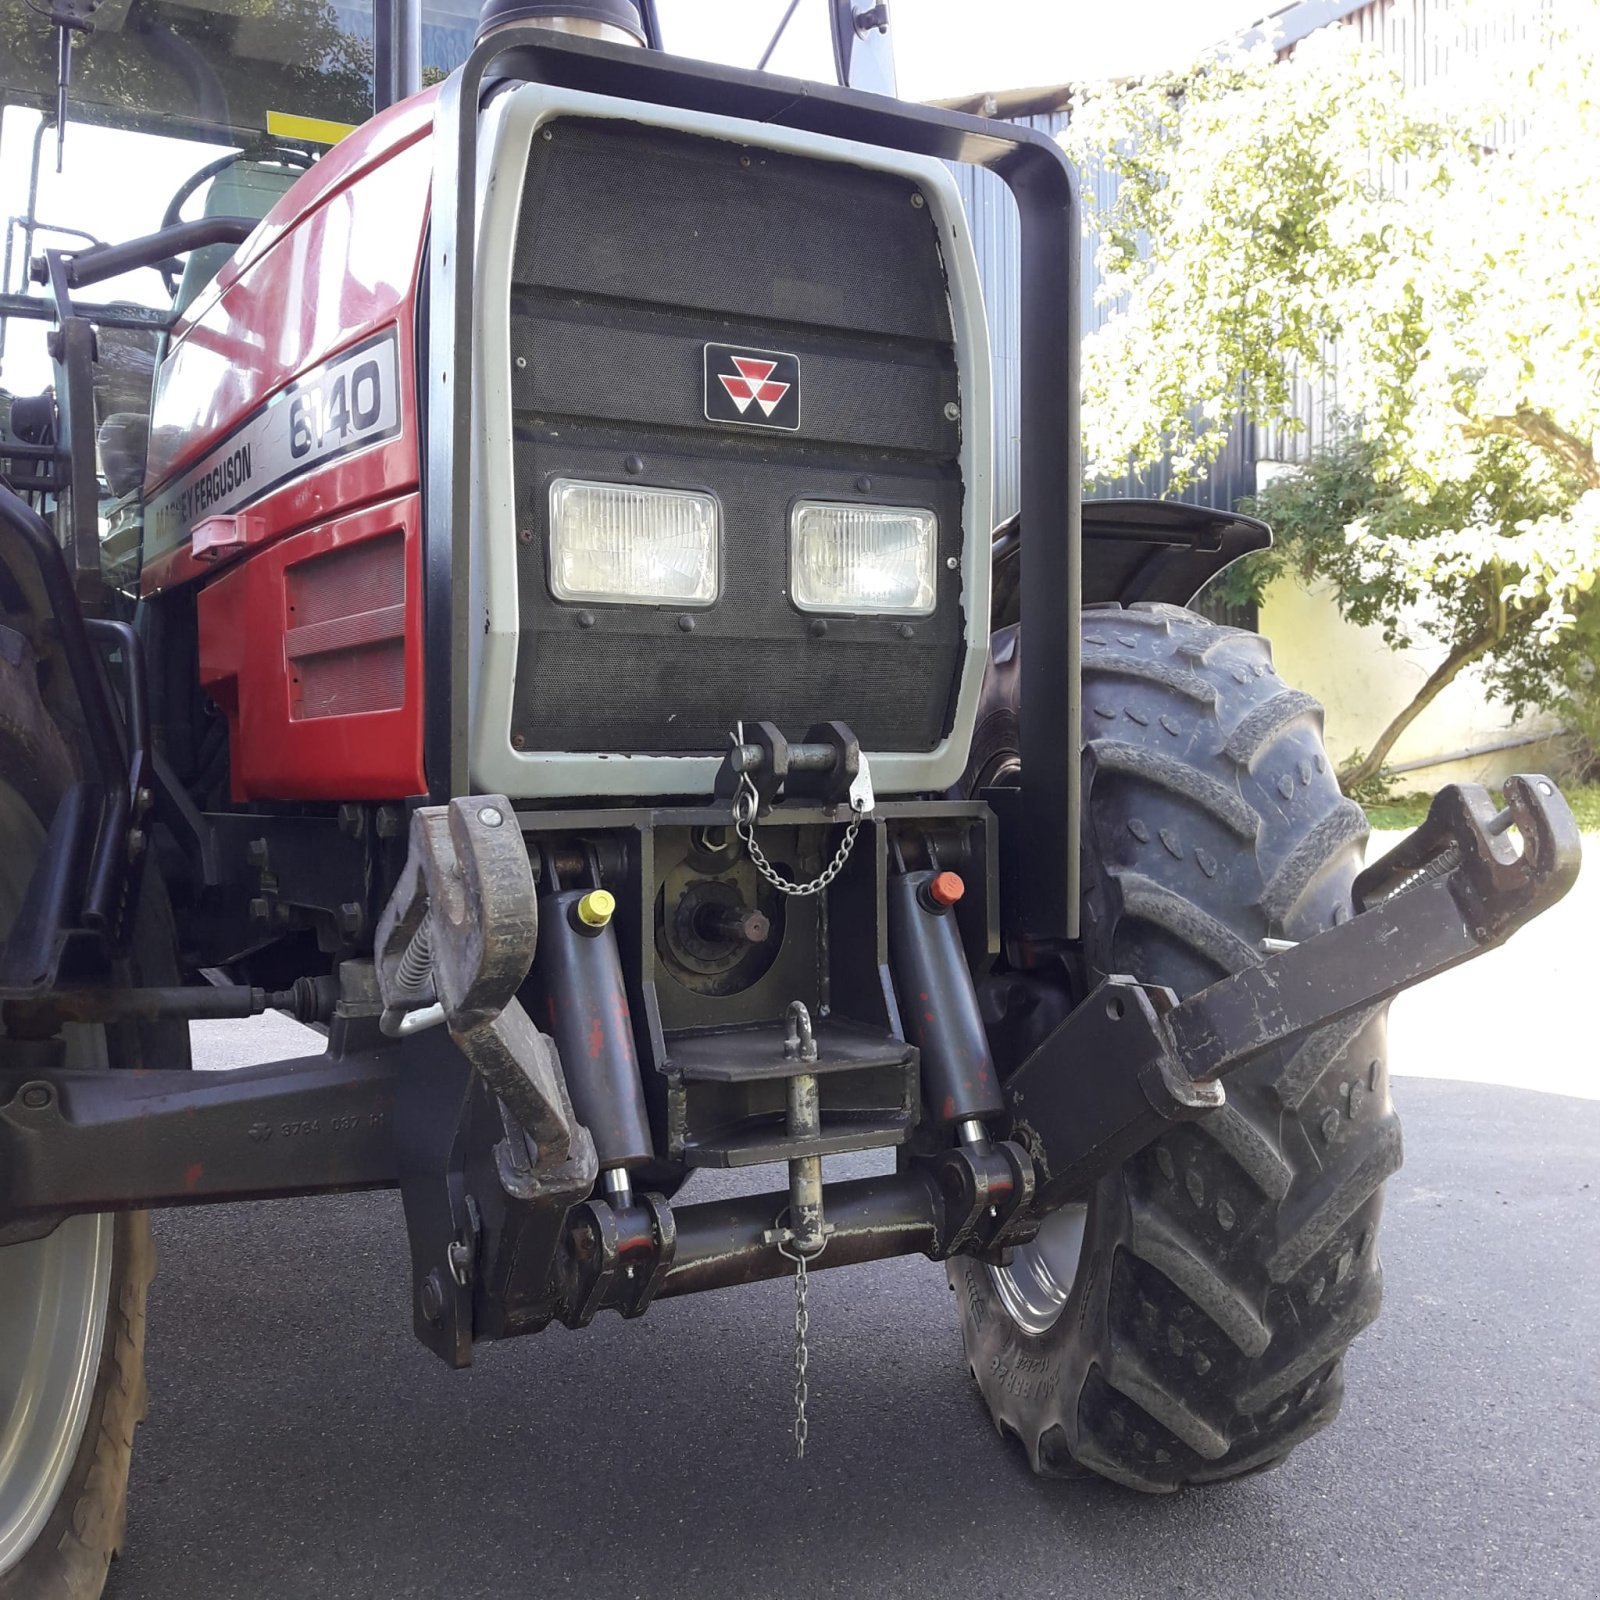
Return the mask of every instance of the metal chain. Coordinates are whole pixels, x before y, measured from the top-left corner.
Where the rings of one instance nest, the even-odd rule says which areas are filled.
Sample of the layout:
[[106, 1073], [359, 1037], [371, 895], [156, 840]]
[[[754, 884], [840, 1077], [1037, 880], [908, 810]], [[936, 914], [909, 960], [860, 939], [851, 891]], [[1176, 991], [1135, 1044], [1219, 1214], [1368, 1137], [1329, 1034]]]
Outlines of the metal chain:
[[798, 883], [777, 872], [754, 839], [754, 823], [760, 802], [759, 795], [748, 773], [742, 773], [732, 808], [736, 833], [760, 874], [771, 884], [789, 897], [812, 897], [828, 887], [843, 868], [849, 858], [860, 829], [863, 813], [853, 810], [842, 841], [832, 861], [818, 876], [806, 883]]
[[805, 897], [815, 895], [827, 888], [843, 868], [851, 853], [862, 822], [858, 814], [852, 816], [838, 850], [830, 864], [815, 878], [804, 884], [787, 879], [773, 868], [755, 840], [753, 825], [738, 818], [736, 813], [736, 834], [744, 844], [751, 859], [764, 879], [789, 897]]
[[796, 1295], [794, 1364], [795, 1373], [794, 1384], [795, 1419], [793, 1428], [796, 1460], [804, 1459], [808, 1431], [806, 1407], [808, 1396], [807, 1374], [808, 1354], [807, 1339], [809, 1318], [807, 1305], [808, 1271], [805, 1257], [796, 1255], [795, 1291]]

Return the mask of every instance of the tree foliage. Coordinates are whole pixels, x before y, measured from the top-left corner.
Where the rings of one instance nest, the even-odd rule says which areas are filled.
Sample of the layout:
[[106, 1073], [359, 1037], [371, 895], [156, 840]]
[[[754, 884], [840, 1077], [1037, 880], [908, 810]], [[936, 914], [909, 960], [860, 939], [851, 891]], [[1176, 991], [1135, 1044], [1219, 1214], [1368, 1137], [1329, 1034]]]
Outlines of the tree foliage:
[[[251, 130], [264, 128], [269, 110], [358, 123], [371, 114], [372, 45], [348, 32], [326, 0], [236, 0], [222, 10], [192, 9], [160, 0], [134, 0], [118, 18], [97, 17], [92, 32], [75, 37], [72, 114], [88, 119], [131, 116], [153, 130], [166, 118]], [[56, 31], [30, 0], [0, 0], [0, 88], [5, 99], [54, 105]]]
[[1116, 180], [1113, 204], [1091, 218], [1111, 312], [1083, 353], [1089, 472], [1107, 477], [1169, 457], [1180, 479], [1199, 475], [1220, 450], [1235, 416], [1295, 428], [1296, 382], [1335, 380], [1350, 439], [1315, 463], [1299, 485], [1279, 484], [1262, 501], [1288, 538], [1277, 559], [1332, 578], [1352, 619], [1378, 621], [1394, 641], [1418, 629], [1441, 639], [1458, 668], [1481, 659], [1491, 688], [1514, 704], [1566, 704], [1586, 681], [1580, 651], [1594, 636], [1588, 603], [1600, 563], [1600, 162], [1600, 9], [1589, 0], [1559, 0], [1537, 10], [1506, 0], [1466, 10], [1500, 44], [1456, 55], [1451, 71], [1424, 88], [1406, 84], [1391, 61], [1344, 29], [1322, 29], [1279, 62], [1266, 50], [1207, 62], [1186, 75], [1088, 93], [1077, 107], [1068, 139], [1079, 161], [1108, 168]]
[[1487, 689], [1518, 712], [1533, 706], [1558, 708], [1579, 728], [1595, 726], [1600, 697], [1591, 686], [1593, 647], [1600, 632], [1600, 606], [1586, 584], [1584, 560], [1567, 548], [1571, 485], [1524, 474], [1511, 442], [1491, 438], [1476, 454], [1472, 473], [1420, 494], [1383, 471], [1381, 451], [1352, 429], [1312, 456], [1303, 470], [1276, 479], [1242, 509], [1265, 518], [1275, 530], [1274, 547], [1234, 565], [1219, 582], [1224, 599], [1259, 602], [1273, 582], [1284, 575], [1332, 585], [1341, 613], [1351, 622], [1380, 628], [1387, 644], [1399, 650], [1432, 640], [1444, 651], [1439, 665], [1366, 753], [1351, 762], [1343, 776], [1354, 785], [1375, 774], [1399, 737], [1463, 668], [1477, 664]]

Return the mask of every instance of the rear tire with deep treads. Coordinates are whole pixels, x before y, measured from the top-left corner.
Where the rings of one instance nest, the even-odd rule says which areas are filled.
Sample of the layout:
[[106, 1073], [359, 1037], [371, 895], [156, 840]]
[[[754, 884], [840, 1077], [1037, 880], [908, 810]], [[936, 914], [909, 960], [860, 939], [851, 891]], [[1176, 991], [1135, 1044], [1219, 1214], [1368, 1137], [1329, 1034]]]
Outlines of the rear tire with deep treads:
[[[1161, 1492], [1271, 1467], [1335, 1416], [1343, 1394], [1342, 1355], [1380, 1308], [1381, 1272], [1376, 1244], [1383, 1181], [1401, 1164], [1400, 1130], [1389, 1100], [1382, 1009], [1331, 1024], [1230, 1074], [1225, 1107], [1196, 1123], [1179, 1125], [1101, 1182], [1088, 1202], [1081, 1253], [1053, 1323], [1019, 1323], [990, 1267], [964, 1258], [951, 1264], [967, 1357], [997, 1425], [1020, 1440], [1036, 1472], [1073, 1476], [1088, 1470], [1142, 1491]], [[1321, 742], [1321, 707], [1276, 678], [1267, 641], [1169, 605], [1092, 608], [1084, 614], [1084, 946], [1089, 980], [1120, 971], [1188, 993], [1261, 958], [1263, 938], [1302, 939], [1348, 916], [1367, 830], [1362, 810], [1341, 795]], [[1016, 640], [997, 637], [1002, 697], [1014, 697]], [[1017, 711], [990, 701], [990, 719]]]

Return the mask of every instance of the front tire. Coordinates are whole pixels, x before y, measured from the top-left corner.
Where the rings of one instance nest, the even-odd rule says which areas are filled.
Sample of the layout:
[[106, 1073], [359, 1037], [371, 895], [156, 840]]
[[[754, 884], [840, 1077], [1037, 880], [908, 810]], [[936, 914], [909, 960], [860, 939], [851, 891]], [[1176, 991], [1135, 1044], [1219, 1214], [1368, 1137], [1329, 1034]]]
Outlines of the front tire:
[[[147, 1291], [155, 1271], [155, 1251], [146, 1212], [72, 1216], [45, 1237], [0, 1245], [0, 1600], [93, 1600], [102, 1593], [111, 1560], [123, 1539], [133, 1434], [147, 1407], [143, 1353]], [[16, 918], [57, 801], [76, 768], [69, 747], [40, 700], [36, 662], [21, 636], [0, 626], [0, 942]], [[173, 938], [170, 913], [154, 873], [147, 873], [126, 982], [171, 982]], [[113, 1042], [119, 1066], [187, 1066], [187, 1029], [169, 1023], [118, 1027]], [[63, 1060], [73, 1068], [107, 1065], [107, 1029], [71, 1025], [64, 1031]], [[0, 1028], [0, 1066], [12, 1054]]]
[[[1331, 1024], [1230, 1074], [1224, 1108], [1175, 1128], [1100, 1182], [1084, 1207], [1065, 1208], [1003, 1269], [962, 1257], [950, 1264], [967, 1358], [997, 1426], [1019, 1439], [1035, 1472], [1069, 1477], [1093, 1472], [1146, 1493], [1267, 1469], [1335, 1417], [1343, 1395], [1343, 1352], [1379, 1311], [1382, 1278], [1376, 1244], [1383, 1183], [1401, 1164], [1400, 1129], [1389, 1102], [1382, 1007]], [[1164, 604], [1089, 609], [1084, 627], [1084, 983], [1120, 972], [1189, 993], [1261, 959], [1263, 938], [1302, 939], [1348, 916], [1368, 826], [1360, 808], [1341, 795], [1321, 742], [1321, 707], [1276, 678], [1267, 641]], [[1016, 640], [996, 635], [999, 694], [990, 696], [985, 762], [996, 767], [995, 731], [1015, 726]]]

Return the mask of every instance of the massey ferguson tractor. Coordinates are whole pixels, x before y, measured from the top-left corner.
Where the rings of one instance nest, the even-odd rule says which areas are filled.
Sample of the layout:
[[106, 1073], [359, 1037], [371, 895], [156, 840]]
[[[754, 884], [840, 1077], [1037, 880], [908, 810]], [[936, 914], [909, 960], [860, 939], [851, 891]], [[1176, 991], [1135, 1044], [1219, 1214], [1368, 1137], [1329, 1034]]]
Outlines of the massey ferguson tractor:
[[[973, 1380], [1034, 1471], [1163, 1492], [1270, 1468], [1338, 1412], [1344, 1350], [1379, 1311], [1381, 1190], [1402, 1159], [1383, 1045], [1393, 995], [1500, 942], [1572, 885], [1580, 852], [1571, 812], [1545, 777], [1445, 789], [1405, 844], [1363, 868], [1364, 812], [1338, 790], [1315, 701], [1279, 680], [1267, 641], [1185, 608], [1210, 576], [1270, 536], [1251, 519], [1155, 501], [1081, 502], [1078, 434], [1080, 190], [1059, 148], [1028, 128], [665, 54], [654, 7], [629, 0], [490, 0], [463, 64], [326, 147], [267, 129], [197, 171], [151, 236], [99, 245], [36, 227], [25, 258], [34, 284], [0, 309], [47, 325], [55, 382], [0, 409], [0, 1597], [96, 1596], [121, 1535], [153, 1258], [148, 1209], [397, 1188], [409, 1234], [415, 1335], [454, 1368], [491, 1340], [647, 1313], [657, 1299], [790, 1276], [799, 1296], [795, 1444], [805, 1448], [807, 1274], [912, 1253], [943, 1264]], [[951, 166], [996, 173], [1020, 215], [1021, 513], [991, 525], [991, 365], [974, 252]], [[201, 48], [150, 4], [4, 8], [54, 134], [96, 60], [188, 62]], [[321, 1052], [230, 1072], [191, 1073], [187, 1023], [272, 1010], [321, 1031]], [[137, 267], [168, 274], [174, 309], [159, 315], [87, 292]], [[877, 45], [884, 7], [833, 5], [843, 79]], [[739, 1198], [696, 1200], [696, 1168], [778, 1167]], [[385, 4], [380, 55], [413, 56], [417, 8]], [[834, 1182], [826, 1157], [884, 1151], [875, 1175]]]

